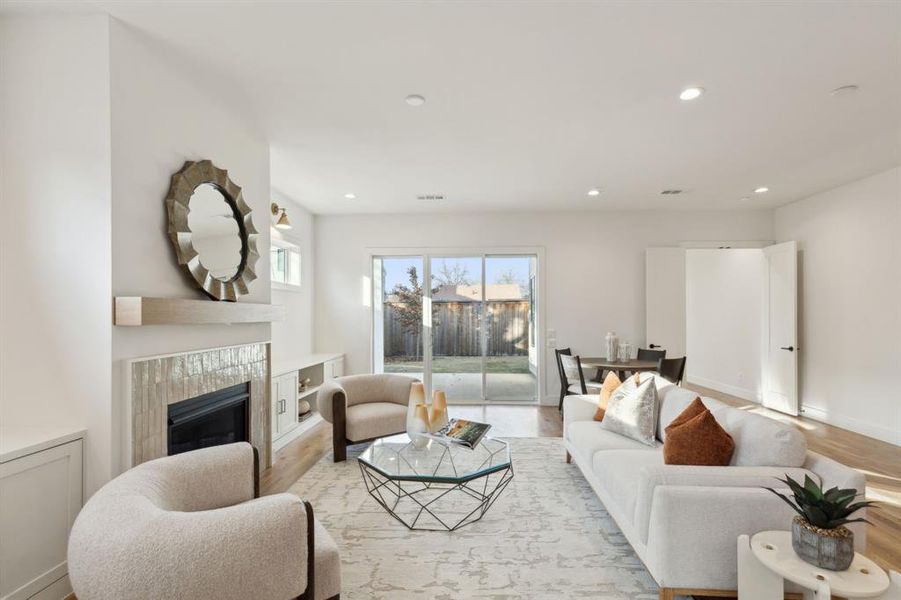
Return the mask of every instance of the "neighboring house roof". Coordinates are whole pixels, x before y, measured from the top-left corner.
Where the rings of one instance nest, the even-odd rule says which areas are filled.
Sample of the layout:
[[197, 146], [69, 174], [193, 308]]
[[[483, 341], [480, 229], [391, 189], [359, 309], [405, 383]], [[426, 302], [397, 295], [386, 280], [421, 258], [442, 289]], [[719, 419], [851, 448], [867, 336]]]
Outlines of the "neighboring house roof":
[[[436, 292], [432, 292], [432, 301], [477, 301], [481, 300], [481, 285], [441, 285]], [[523, 294], [518, 284], [486, 284], [486, 299], [491, 300], [518, 300], [523, 299]]]
[[[472, 302], [481, 300], [481, 285], [440, 285], [432, 295], [432, 302]], [[490, 301], [517, 300], [524, 300], [525, 296], [519, 284], [486, 284], [486, 299]], [[386, 302], [397, 302], [398, 298], [393, 293], [386, 297]]]

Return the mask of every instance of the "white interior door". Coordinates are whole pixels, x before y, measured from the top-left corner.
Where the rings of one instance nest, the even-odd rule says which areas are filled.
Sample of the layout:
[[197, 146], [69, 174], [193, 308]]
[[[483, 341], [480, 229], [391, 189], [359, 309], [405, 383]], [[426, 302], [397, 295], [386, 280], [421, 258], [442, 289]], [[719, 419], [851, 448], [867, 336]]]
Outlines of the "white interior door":
[[646, 347], [665, 349], [668, 357], [681, 357], [685, 355], [686, 285], [685, 267], [686, 261], [685, 249], [679, 248], [663, 248], [646, 248]]
[[764, 251], [767, 261], [767, 279], [766, 326], [763, 362], [763, 406], [792, 415], [799, 414], [798, 391], [797, 293], [797, 243], [793, 241], [765, 247]]

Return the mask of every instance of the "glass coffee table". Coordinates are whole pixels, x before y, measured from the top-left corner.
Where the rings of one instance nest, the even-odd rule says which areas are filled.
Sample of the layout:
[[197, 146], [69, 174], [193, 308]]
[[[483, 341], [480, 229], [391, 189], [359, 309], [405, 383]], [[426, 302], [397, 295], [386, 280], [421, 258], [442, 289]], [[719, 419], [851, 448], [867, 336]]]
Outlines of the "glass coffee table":
[[417, 448], [406, 434], [375, 440], [358, 458], [362, 476], [368, 492], [388, 513], [410, 529], [451, 531], [480, 519], [514, 477], [509, 447], [506, 442], [486, 437], [472, 450], [460, 445], [431, 439], [424, 448]]

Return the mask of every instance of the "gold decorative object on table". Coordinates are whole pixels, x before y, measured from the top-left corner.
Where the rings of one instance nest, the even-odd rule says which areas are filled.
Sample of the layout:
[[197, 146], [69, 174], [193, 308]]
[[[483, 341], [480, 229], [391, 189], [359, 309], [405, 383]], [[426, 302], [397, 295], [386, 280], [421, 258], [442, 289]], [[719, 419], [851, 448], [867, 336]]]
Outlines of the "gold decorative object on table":
[[414, 446], [419, 449], [425, 448], [428, 444], [430, 440], [424, 434], [430, 433], [428, 406], [424, 403], [418, 403], [415, 408], [412, 423], [412, 427], [408, 427], [408, 434], [411, 439]]
[[419, 381], [414, 381], [411, 385], [409, 396], [407, 419], [407, 431], [410, 432], [412, 424], [415, 415], [416, 405], [425, 403], [425, 391], [423, 383]]
[[448, 417], [446, 395], [444, 391], [436, 389], [433, 393], [430, 420], [430, 432], [435, 433], [448, 424]]

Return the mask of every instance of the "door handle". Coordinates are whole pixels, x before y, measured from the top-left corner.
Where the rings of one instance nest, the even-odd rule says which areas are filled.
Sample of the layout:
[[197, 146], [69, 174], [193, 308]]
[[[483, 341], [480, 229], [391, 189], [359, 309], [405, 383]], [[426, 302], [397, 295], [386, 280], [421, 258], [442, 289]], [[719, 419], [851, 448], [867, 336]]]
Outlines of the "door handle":
[[651, 343], [648, 347], [651, 349], [658, 348], [659, 348], [662, 346]]
[[781, 347], [780, 349], [786, 350], [792, 352], [795, 350], [794, 346], [789, 346], [787, 347]]

